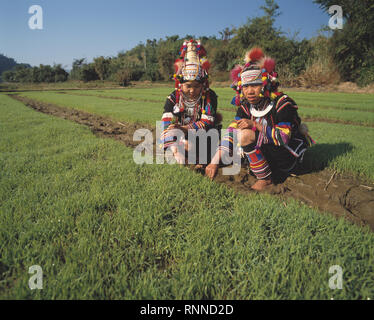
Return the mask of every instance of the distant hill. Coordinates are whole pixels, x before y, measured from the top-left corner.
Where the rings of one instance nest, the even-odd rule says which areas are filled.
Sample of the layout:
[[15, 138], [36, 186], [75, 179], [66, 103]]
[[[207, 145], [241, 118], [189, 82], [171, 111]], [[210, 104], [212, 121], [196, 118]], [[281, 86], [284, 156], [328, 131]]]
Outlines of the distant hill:
[[[5, 71], [13, 69], [15, 66], [20, 65], [12, 58], [6, 57], [5, 55], [1, 54], [0, 55], [0, 83], [1, 81], [1, 74]], [[28, 64], [27, 66], [29, 66]]]
[[2, 73], [3, 72], [7, 70], [11, 70], [15, 65], [16, 67], [17, 63], [13, 58], [9, 58], [2, 54], [0, 54], [0, 78]]

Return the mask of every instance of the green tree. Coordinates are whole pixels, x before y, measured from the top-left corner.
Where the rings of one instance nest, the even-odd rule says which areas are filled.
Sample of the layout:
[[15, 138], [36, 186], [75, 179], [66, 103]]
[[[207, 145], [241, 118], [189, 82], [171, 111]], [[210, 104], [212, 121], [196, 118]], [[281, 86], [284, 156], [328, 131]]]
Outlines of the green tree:
[[260, 7], [264, 12], [266, 17], [272, 21], [273, 22], [274, 22], [276, 17], [277, 17], [281, 14], [279, 11], [279, 5], [273, 0], [265, 0], [265, 5]]
[[74, 80], [81, 80], [82, 76], [82, 68], [85, 63], [85, 58], [80, 58], [82, 59], [74, 59], [72, 66], [72, 70], [71, 70], [69, 75], [69, 79]]
[[224, 30], [220, 31], [219, 32], [220, 36], [221, 34], [221, 38], [223, 41], [227, 41], [231, 39], [232, 35], [234, 35], [236, 30], [234, 29], [236, 28], [229, 29], [231, 28], [226, 27]]
[[63, 82], [67, 80], [69, 75], [67, 71], [62, 68], [61, 64], [58, 64], [53, 66], [54, 78], [54, 82]]
[[94, 62], [93, 62], [95, 70], [100, 80], [104, 80], [108, 77], [108, 73], [110, 64], [110, 58], [106, 59], [102, 56], [99, 57], [95, 58], [94, 57]]
[[6, 82], [15, 82], [15, 72], [11, 70], [7, 70], [2, 73], [2, 80]]
[[95, 65], [92, 63], [90, 64], [85, 64], [82, 66], [81, 75], [81, 80], [85, 82], [97, 80], [99, 80], [99, 76], [96, 71], [95, 69]]
[[128, 86], [132, 78], [132, 74], [131, 69], [127, 68], [128, 69], [119, 69], [116, 73], [115, 78], [116, 76], [116, 81], [122, 86]]
[[171, 36], [167, 37], [166, 36], [166, 40], [161, 40], [158, 42], [157, 55], [157, 63], [159, 67], [159, 71], [161, 76], [164, 80], [170, 79], [170, 78], [174, 73], [174, 62], [178, 57], [179, 53], [179, 49], [181, 45], [183, 40], [179, 39], [178, 35]]
[[21, 64], [14, 67], [15, 75], [15, 81], [18, 82], [32, 82], [32, 68], [29, 68], [28, 66]]
[[158, 51], [158, 59], [159, 71], [164, 80], [169, 79], [172, 75], [174, 73], [173, 64], [175, 60], [175, 54], [166, 48], [165, 47], [161, 47]]
[[39, 67], [39, 77], [37, 82], [54, 82], [55, 79], [53, 69], [50, 65], [42, 65], [42, 63]]

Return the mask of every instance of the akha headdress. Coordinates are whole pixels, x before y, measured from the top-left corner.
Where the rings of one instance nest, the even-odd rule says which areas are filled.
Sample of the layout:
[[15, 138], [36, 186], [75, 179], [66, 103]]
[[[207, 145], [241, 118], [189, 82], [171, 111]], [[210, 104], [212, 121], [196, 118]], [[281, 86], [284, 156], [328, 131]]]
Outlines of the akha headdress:
[[180, 50], [180, 59], [176, 60], [174, 65], [175, 69], [174, 79], [180, 83], [188, 81], [195, 81], [204, 82], [208, 77], [208, 73], [210, 66], [210, 64], [206, 57], [206, 51], [199, 40], [195, 40], [191, 39], [190, 41], [185, 41], [182, 46]]
[[253, 48], [246, 54], [245, 61], [246, 62], [244, 66], [238, 65], [231, 71], [231, 78], [233, 82], [231, 86], [237, 93], [232, 102], [235, 106], [240, 106], [243, 97], [242, 91], [243, 87], [251, 85], [262, 85], [261, 96], [274, 99], [281, 94], [277, 91], [279, 84], [276, 79], [278, 75], [275, 71], [275, 66], [276, 64], [274, 59], [265, 56], [261, 48]]
[[188, 81], [197, 81], [203, 84], [203, 90], [202, 94], [204, 99], [205, 98], [210, 102], [208, 91], [209, 91], [208, 73], [210, 66], [210, 64], [206, 56], [206, 51], [199, 40], [192, 39], [188, 41], [184, 41], [179, 53], [180, 58], [175, 61], [174, 65], [175, 69], [175, 73], [173, 77], [175, 84], [177, 104], [180, 100], [181, 94], [181, 84]]

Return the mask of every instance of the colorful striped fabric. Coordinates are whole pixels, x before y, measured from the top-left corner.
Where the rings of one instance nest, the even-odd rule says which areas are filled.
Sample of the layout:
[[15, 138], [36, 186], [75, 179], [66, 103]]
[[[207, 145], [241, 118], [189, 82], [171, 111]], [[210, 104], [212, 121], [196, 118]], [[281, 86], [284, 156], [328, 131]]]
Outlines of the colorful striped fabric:
[[213, 90], [209, 90], [209, 99], [205, 98], [200, 100], [200, 106], [196, 105], [196, 116], [194, 115], [189, 123], [184, 122], [188, 117], [184, 108], [182, 105], [176, 104], [176, 91], [173, 92], [167, 97], [161, 121], [162, 121], [162, 133], [159, 142], [165, 149], [177, 141], [175, 134], [174, 130], [167, 130], [172, 123], [178, 123], [181, 125], [186, 125], [188, 129], [196, 130], [203, 129], [207, 129], [214, 127], [217, 105], [217, 96]]
[[[201, 119], [200, 121], [192, 122], [189, 125], [188, 123], [188, 128], [191, 129], [199, 130], [200, 129], [204, 129], [209, 127], [214, 126], [214, 116], [212, 116], [210, 112], [209, 114], [204, 113], [201, 115]], [[210, 105], [208, 105], [209, 107], [209, 113], [210, 111]]]
[[268, 178], [271, 174], [272, 173], [269, 165], [265, 158], [260, 150], [254, 150], [250, 152], [244, 152], [250, 164], [250, 168], [252, 172], [253, 172], [257, 179], [262, 180]]
[[281, 122], [277, 124], [276, 123], [275, 127], [266, 126], [265, 129], [268, 144], [269, 143], [271, 143], [277, 146], [281, 146], [286, 145], [289, 143], [291, 136], [291, 123], [289, 122]]
[[161, 120], [163, 124], [163, 130], [165, 130], [169, 127], [172, 122], [173, 118], [174, 120], [174, 116], [171, 112], [168, 112], [164, 113]]
[[242, 119], [238, 117], [235, 117], [235, 121], [231, 123], [228, 127], [226, 132], [224, 136], [222, 137], [220, 145], [218, 148], [218, 150], [220, 150], [224, 152], [228, 152], [230, 155], [231, 157], [233, 150], [234, 136], [234, 132], [236, 131], [238, 127], [236, 121], [238, 120]]
[[171, 146], [177, 141], [178, 137], [176, 133], [176, 130], [164, 130], [161, 135], [159, 143], [160, 142], [163, 148], [167, 148]]
[[[281, 95], [275, 102], [275, 106], [271, 111], [261, 118], [256, 118], [251, 114], [250, 109], [251, 105], [247, 102], [245, 102], [240, 106], [238, 108], [235, 120], [246, 119], [255, 120], [262, 125], [262, 130], [258, 134], [257, 146], [259, 147], [263, 144], [272, 144], [276, 146], [287, 146], [291, 140], [295, 125], [299, 125], [295, 123], [295, 119], [299, 119], [297, 113], [298, 108], [295, 102], [286, 95]], [[236, 122], [233, 122], [228, 128], [227, 132], [223, 137], [220, 145], [219, 150], [231, 152], [229, 153], [232, 154], [233, 146], [233, 131], [236, 127]], [[264, 109], [267, 105], [266, 103], [263, 106]], [[268, 104], [272, 101], [268, 100]]]

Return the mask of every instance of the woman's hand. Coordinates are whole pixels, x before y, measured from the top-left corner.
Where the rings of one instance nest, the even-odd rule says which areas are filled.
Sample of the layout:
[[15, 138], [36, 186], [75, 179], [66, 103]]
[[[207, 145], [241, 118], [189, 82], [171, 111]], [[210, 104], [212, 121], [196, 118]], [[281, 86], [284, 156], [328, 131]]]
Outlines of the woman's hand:
[[212, 163], [208, 165], [205, 169], [205, 175], [211, 179], [212, 181], [217, 173], [219, 166], [218, 164], [214, 164]]
[[252, 129], [252, 128], [254, 125], [254, 121], [249, 119], [241, 119], [237, 121], [238, 127], [238, 129]]

